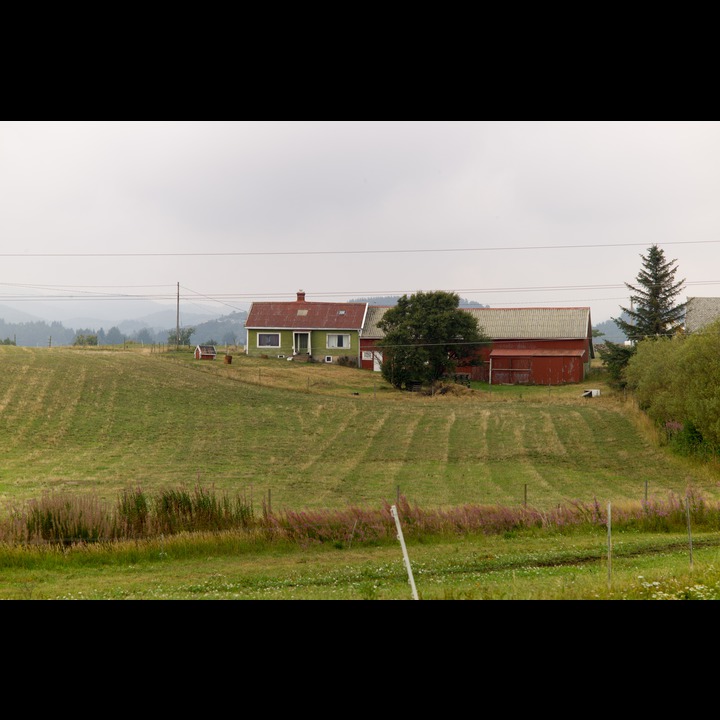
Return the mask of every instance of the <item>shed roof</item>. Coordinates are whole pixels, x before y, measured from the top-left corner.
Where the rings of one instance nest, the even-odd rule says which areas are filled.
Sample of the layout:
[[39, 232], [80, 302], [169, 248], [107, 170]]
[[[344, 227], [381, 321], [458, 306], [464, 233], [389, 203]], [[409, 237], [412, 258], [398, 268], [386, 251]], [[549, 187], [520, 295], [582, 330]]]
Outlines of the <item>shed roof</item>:
[[297, 301], [283, 302], [274, 301], [266, 302], [252, 302], [245, 324], [246, 329], [315, 329], [360, 330], [363, 326], [368, 303], [343, 303], [306, 301], [303, 293], [298, 293]]
[[199, 349], [202, 354], [216, 354], [216, 348], [212, 345], [198, 345], [195, 349]]
[[687, 332], [694, 332], [720, 318], [720, 297], [688, 297], [685, 312], [685, 328]]

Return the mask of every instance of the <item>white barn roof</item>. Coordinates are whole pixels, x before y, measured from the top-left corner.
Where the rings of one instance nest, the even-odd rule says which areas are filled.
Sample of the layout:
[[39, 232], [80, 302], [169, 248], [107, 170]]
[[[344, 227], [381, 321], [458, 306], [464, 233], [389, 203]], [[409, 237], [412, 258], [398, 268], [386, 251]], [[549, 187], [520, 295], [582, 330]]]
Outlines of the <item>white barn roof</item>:
[[381, 320], [385, 313], [391, 306], [374, 306], [370, 305], [368, 307], [364, 326], [361, 333], [361, 338], [376, 339], [380, 339], [384, 337], [384, 332], [377, 327], [377, 323]]
[[[488, 337], [495, 340], [509, 339], [583, 339], [592, 335], [590, 307], [574, 307], [566, 308], [546, 307], [544, 308], [460, 308], [475, 317], [482, 332]], [[390, 306], [369, 306], [361, 337], [379, 339], [385, 334], [376, 326]]]
[[475, 317], [482, 332], [491, 339], [575, 339], [586, 338], [592, 335], [590, 307], [571, 307], [569, 308], [462, 308]]

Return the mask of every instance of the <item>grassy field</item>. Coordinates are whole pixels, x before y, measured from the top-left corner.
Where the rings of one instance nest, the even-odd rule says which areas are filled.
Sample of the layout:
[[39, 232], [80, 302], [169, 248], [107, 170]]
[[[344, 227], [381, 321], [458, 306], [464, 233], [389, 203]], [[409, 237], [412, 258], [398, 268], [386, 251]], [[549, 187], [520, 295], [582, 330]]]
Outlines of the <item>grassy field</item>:
[[[193, 360], [192, 351], [0, 347], [0, 515], [46, 493], [89, 494], [112, 503], [126, 488], [206, 487], [245, 494], [254, 505], [268, 504], [274, 511], [377, 507], [402, 495], [413, 505], [442, 508], [468, 504], [525, 505], [546, 511], [568, 502], [627, 504], [693, 490], [714, 501], [720, 500], [720, 469], [670, 455], [629, 399], [610, 391], [599, 374], [584, 384], [561, 387], [457, 386], [429, 395], [396, 391], [376, 373], [332, 365], [253, 359], [234, 352], [232, 362]], [[374, 547], [314, 548], [248, 547], [245, 539], [164, 539], [164, 547], [91, 549], [41, 559], [8, 547], [0, 553], [0, 597], [195, 597], [389, 599], [408, 597], [408, 582], [396, 544]], [[510, 538], [471, 537], [414, 542], [411, 549], [419, 570], [418, 588], [426, 599], [534, 598], [561, 597], [651, 597], [644, 585], [647, 573], [637, 552], [613, 561], [613, 584], [607, 584], [604, 538], [596, 529], [583, 536], [552, 533]], [[695, 566], [689, 568], [682, 535], [623, 539], [618, 548], [643, 541], [654, 549], [645, 555], [663, 559], [662, 578], [673, 587], [655, 591], [681, 594], [698, 583], [699, 568], [704, 568], [702, 587], [715, 587], [716, 532], [697, 539]], [[533, 563], [533, 556], [569, 557], [575, 548], [578, 563]], [[600, 397], [582, 397], [588, 388], [601, 388]], [[490, 559], [502, 556], [495, 568]]]
[[126, 487], [211, 486], [219, 490], [244, 491], [257, 502], [269, 497], [273, 508], [338, 508], [353, 504], [376, 506], [401, 494], [422, 506], [445, 506], [465, 503], [528, 504], [545, 509], [570, 500], [619, 502], [675, 492], [683, 495], [689, 485], [711, 497], [720, 497], [720, 471], [676, 458], [657, 445], [651, 431], [638, 430], [642, 419], [625, 400], [602, 388], [600, 397], [584, 398], [581, 391], [598, 383], [560, 387], [453, 387], [451, 392], [431, 396], [397, 391], [383, 382], [378, 373], [322, 364], [299, 364], [234, 355], [232, 363], [193, 360], [191, 352], [165, 353], [4, 346], [0, 348], [0, 504], [36, 497], [44, 491], [91, 492], [111, 501]]

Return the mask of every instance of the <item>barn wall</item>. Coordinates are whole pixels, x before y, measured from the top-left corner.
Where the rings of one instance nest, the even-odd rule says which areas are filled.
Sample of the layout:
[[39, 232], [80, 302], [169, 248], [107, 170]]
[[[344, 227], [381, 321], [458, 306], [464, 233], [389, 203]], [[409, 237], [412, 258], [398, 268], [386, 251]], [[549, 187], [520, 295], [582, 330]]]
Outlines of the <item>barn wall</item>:
[[533, 341], [529, 340], [509, 341], [505, 340], [495, 341], [491, 348], [482, 348], [479, 353], [483, 361], [483, 365], [458, 367], [458, 372], [469, 372], [473, 381], [489, 382], [490, 364], [489, 357], [492, 349], [522, 350], [552, 351], [573, 350], [583, 350], [582, 358], [576, 355], [556, 356], [510, 357], [494, 358], [492, 365], [492, 384], [516, 384], [557, 385], [582, 382], [589, 368], [589, 340], [574, 339], [568, 340]]
[[363, 352], [372, 352], [381, 353], [383, 352], [376, 347], [376, 339], [366, 339], [360, 338], [360, 368], [368, 370], [374, 370], [375, 361], [371, 358], [367, 359], [363, 357]]

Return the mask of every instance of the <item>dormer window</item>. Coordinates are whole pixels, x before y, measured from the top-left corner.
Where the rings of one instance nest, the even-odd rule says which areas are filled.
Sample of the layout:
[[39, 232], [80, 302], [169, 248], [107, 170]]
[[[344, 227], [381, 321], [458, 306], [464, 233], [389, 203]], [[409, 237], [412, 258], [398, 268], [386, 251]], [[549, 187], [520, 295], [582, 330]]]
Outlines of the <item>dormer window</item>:
[[299, 316], [307, 316], [308, 312], [308, 310], [306, 309], [298, 309], [297, 314]]
[[338, 315], [345, 315], [346, 313], [346, 311], [342, 309], [338, 311]]

